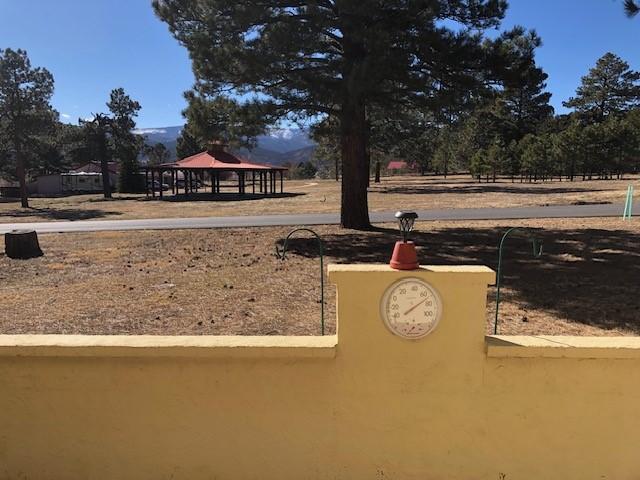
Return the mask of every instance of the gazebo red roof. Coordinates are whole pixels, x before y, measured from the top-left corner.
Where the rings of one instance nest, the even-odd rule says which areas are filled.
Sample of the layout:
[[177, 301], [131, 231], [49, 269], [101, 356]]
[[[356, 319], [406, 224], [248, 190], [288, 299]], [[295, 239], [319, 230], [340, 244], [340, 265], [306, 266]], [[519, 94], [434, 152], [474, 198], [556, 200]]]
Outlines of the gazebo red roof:
[[163, 168], [172, 169], [191, 169], [214, 170], [273, 170], [278, 171], [287, 170], [287, 168], [265, 164], [252, 163], [238, 157], [225, 151], [205, 151], [172, 163], [162, 165]]

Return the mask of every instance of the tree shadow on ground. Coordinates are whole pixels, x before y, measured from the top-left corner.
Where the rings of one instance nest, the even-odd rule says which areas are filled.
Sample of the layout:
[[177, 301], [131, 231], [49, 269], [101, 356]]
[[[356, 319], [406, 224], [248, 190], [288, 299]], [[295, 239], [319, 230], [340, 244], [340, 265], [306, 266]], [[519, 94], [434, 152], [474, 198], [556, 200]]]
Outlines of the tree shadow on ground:
[[99, 209], [87, 209], [65, 208], [55, 209], [57, 208], [32, 208], [20, 209], [7, 211], [0, 214], [0, 219], [4, 217], [15, 218], [34, 218], [38, 219], [43, 218], [53, 220], [65, 220], [70, 221], [85, 220], [89, 220], [122, 215], [121, 212], [108, 211]]
[[105, 198], [101, 197], [97, 198], [90, 198], [85, 201], [91, 203], [106, 203], [126, 201], [143, 201], [147, 198], [140, 194], [136, 196], [125, 196], [119, 195], [112, 198]]
[[[503, 257], [503, 285], [514, 290], [514, 300], [524, 302], [532, 308], [549, 311], [570, 321], [609, 330], [624, 329], [640, 335], [640, 297], [638, 293], [638, 280], [640, 276], [640, 238], [630, 231], [593, 229], [575, 230], [553, 230], [531, 229], [544, 245], [543, 257], [534, 258], [530, 241], [521, 234], [515, 234], [506, 241]], [[498, 243], [506, 228], [450, 228], [429, 233], [415, 232], [411, 235], [419, 247], [419, 257], [422, 264], [483, 264], [497, 270]], [[328, 262], [349, 263], [387, 263], [398, 235], [396, 230], [378, 229], [372, 232], [338, 234], [322, 236]], [[316, 240], [303, 238], [290, 239], [288, 247], [290, 253], [314, 258], [318, 256]]]
[[424, 194], [428, 195], [451, 194], [472, 194], [495, 193], [530, 195], [566, 194], [571, 193], [601, 192], [606, 190], [587, 187], [583, 188], [577, 187], [573, 187], [515, 186], [518, 184], [491, 184], [457, 185], [453, 184], [449, 187], [432, 185], [401, 185], [374, 187], [375, 192], [385, 194]]
[[257, 194], [248, 193], [243, 195], [236, 193], [222, 193], [218, 194], [204, 193], [193, 193], [188, 195], [182, 194], [175, 195], [169, 194], [165, 194], [161, 200], [157, 194], [155, 198], [151, 197], [141, 199], [147, 201], [152, 201], [159, 200], [173, 202], [197, 202], [201, 201], [212, 202], [251, 201], [265, 199], [291, 198], [306, 195], [305, 193], [290, 193], [264, 194], [255, 193]]

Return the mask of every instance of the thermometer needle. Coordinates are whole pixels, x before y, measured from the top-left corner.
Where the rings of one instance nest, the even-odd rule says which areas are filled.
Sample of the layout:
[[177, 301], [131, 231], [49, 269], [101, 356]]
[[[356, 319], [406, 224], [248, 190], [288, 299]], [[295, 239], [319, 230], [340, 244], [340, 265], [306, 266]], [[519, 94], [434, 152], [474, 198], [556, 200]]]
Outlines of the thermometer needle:
[[424, 299], [408, 309], [409, 310], [405, 311], [403, 315], [405, 316], [408, 314], [420, 305], [426, 301], [426, 298]]

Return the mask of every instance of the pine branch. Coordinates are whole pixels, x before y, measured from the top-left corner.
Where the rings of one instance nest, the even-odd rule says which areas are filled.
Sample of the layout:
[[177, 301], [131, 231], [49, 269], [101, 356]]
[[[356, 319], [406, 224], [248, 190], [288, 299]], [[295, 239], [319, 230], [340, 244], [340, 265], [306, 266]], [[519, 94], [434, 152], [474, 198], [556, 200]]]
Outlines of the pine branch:
[[626, 13], [627, 17], [631, 18], [640, 13], [640, 3], [636, 3], [636, 0], [625, 0], [624, 3], [625, 15]]

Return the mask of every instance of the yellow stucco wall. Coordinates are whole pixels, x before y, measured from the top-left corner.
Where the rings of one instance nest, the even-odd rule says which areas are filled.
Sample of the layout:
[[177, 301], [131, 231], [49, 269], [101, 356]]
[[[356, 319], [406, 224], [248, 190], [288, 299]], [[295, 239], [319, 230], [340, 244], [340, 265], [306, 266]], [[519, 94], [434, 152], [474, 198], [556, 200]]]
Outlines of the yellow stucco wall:
[[[632, 340], [589, 340], [484, 336], [486, 287], [495, 280], [492, 270], [481, 267], [424, 267], [416, 272], [396, 272], [385, 266], [330, 266], [330, 277], [338, 286], [338, 337], [156, 337], [0, 336], [0, 479], [537, 479], [637, 479], [640, 475], [640, 343]], [[379, 318], [379, 300], [387, 286], [402, 276], [418, 276], [430, 282], [442, 296], [444, 313], [438, 328], [423, 340], [411, 341], [391, 335]]]

